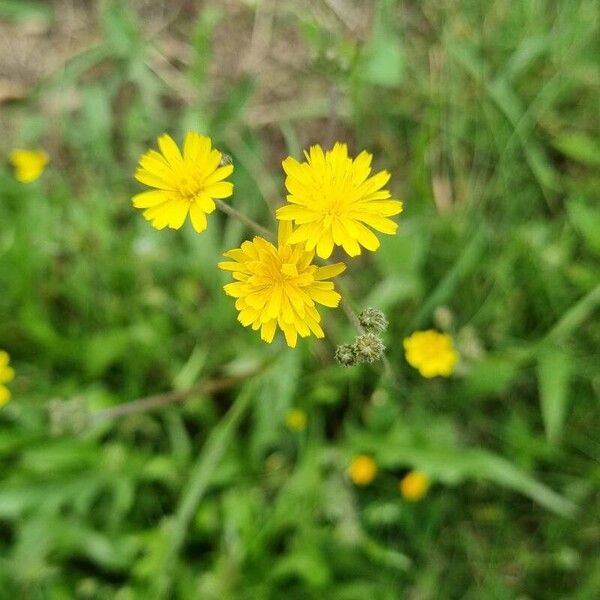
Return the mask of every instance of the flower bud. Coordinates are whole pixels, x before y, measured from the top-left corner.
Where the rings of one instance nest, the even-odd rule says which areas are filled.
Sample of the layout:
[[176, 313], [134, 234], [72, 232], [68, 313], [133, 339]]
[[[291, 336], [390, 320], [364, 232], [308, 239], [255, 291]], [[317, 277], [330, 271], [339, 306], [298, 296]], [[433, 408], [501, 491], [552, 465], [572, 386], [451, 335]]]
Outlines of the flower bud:
[[380, 333], [386, 330], [388, 325], [388, 322], [383, 312], [377, 309], [369, 307], [363, 310], [358, 316], [360, 324], [367, 332], [376, 333]]
[[353, 345], [347, 344], [343, 344], [336, 347], [335, 357], [336, 361], [341, 365], [345, 367], [349, 367], [355, 365], [357, 361], [355, 350]]
[[372, 363], [383, 358], [385, 347], [380, 337], [372, 333], [367, 333], [357, 337], [353, 346], [357, 360], [360, 362]]

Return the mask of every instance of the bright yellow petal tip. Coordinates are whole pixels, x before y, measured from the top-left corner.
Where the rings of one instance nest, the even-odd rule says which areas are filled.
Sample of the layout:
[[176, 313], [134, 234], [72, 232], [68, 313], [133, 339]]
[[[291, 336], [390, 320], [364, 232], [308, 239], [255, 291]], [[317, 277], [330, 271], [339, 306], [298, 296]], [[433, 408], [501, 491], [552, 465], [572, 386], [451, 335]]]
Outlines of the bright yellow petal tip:
[[437, 376], [443, 376], [447, 377], [451, 375], [459, 358], [458, 352], [454, 349], [452, 337], [448, 334], [438, 332], [433, 330], [417, 331], [403, 341], [406, 359], [409, 364], [418, 370], [423, 377], [430, 378]]
[[211, 213], [216, 209], [215, 199], [229, 198], [233, 193], [233, 184], [225, 180], [233, 171], [233, 164], [221, 165], [222, 153], [212, 147], [211, 138], [190, 131], [186, 136], [182, 152], [169, 134], [162, 134], [157, 141], [160, 152], [151, 149], [140, 157], [135, 177], [140, 182], [154, 189], [137, 194], [132, 199], [133, 206], [143, 210], [143, 216], [158, 230], [168, 227], [174, 229], [181, 228], [189, 214], [192, 225], [199, 234], [207, 228], [206, 215]]
[[15, 374], [13, 369], [9, 365], [9, 356], [7, 352], [0, 350], [0, 408], [6, 404], [7, 404], [11, 397], [10, 390], [3, 384], [9, 383], [13, 379]]
[[31, 183], [38, 179], [42, 174], [49, 161], [49, 157], [45, 151], [38, 150], [14, 149], [9, 156], [9, 162], [13, 165], [15, 178], [22, 183]]
[[289, 193], [287, 198], [290, 203], [276, 210], [279, 221], [292, 221], [297, 227], [290, 239], [290, 243], [303, 243], [307, 251], [315, 250], [320, 258], [329, 258], [335, 246], [341, 246], [350, 257], [361, 255], [361, 247], [374, 252], [381, 244], [371, 229], [390, 235], [396, 234], [397, 224], [389, 218], [402, 212], [402, 202], [391, 198], [390, 192], [382, 188], [387, 184], [391, 174], [383, 170], [371, 176], [372, 155], [363, 150], [354, 160], [348, 156], [347, 145], [337, 142], [331, 150], [324, 152], [320, 146], [313, 146], [305, 153], [306, 161], [301, 163], [291, 157], [286, 158], [282, 164], [286, 177], [285, 184]]
[[399, 482], [399, 490], [404, 499], [410, 502], [416, 502], [422, 499], [426, 494], [429, 488], [430, 484], [429, 478], [423, 473], [419, 471], [411, 471]]
[[304, 244], [288, 244], [292, 226], [288, 223], [280, 223], [277, 247], [261, 237], [257, 237], [224, 254], [229, 260], [219, 263], [219, 268], [231, 272], [235, 281], [224, 286], [226, 294], [236, 298], [235, 308], [239, 311], [238, 319], [243, 326], [251, 326], [253, 330], [260, 330], [262, 341], [272, 343], [277, 327], [282, 331], [289, 347], [296, 347], [298, 336], [307, 337], [312, 333], [318, 338], [324, 337], [316, 304], [337, 308], [341, 298], [330, 279], [344, 270], [345, 266], [340, 263], [321, 268], [313, 264], [314, 252], [305, 251]]
[[293, 409], [287, 414], [286, 419], [286, 424], [288, 428], [292, 431], [298, 432], [302, 431], [306, 428], [307, 422], [307, 417], [306, 412], [300, 409]]
[[351, 480], [355, 485], [363, 487], [372, 483], [376, 476], [377, 472], [377, 466], [374, 460], [371, 456], [361, 454], [354, 457], [349, 467], [348, 474]]

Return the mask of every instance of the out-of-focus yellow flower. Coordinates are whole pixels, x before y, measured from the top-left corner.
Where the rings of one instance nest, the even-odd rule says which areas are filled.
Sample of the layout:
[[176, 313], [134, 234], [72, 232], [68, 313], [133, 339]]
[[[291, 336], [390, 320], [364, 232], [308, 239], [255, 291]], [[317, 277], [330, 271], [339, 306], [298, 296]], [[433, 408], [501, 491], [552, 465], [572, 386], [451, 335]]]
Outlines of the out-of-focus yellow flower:
[[157, 139], [160, 152], [150, 150], [141, 156], [135, 178], [140, 182], [156, 189], [135, 195], [132, 199], [133, 207], [144, 209], [143, 216], [158, 230], [168, 227], [174, 229], [181, 228], [189, 212], [193, 227], [199, 234], [207, 228], [206, 215], [212, 213], [216, 207], [214, 200], [230, 197], [233, 192], [233, 184], [224, 180], [233, 172], [233, 165], [229, 164], [221, 166], [222, 153], [212, 147], [211, 138], [190, 131], [186, 136], [182, 153], [173, 139], [167, 134], [162, 135]]
[[37, 150], [15, 149], [9, 154], [9, 159], [14, 168], [14, 174], [16, 179], [23, 183], [30, 183], [36, 180], [40, 177], [49, 161], [49, 157], [45, 151]]
[[420, 374], [428, 379], [439, 375], [447, 377], [452, 374], [460, 356], [453, 346], [453, 341], [450, 335], [431, 330], [415, 332], [403, 342], [407, 361], [410, 365], [419, 370]]
[[288, 346], [295, 348], [298, 336], [307, 337], [311, 332], [318, 338], [324, 338], [324, 333], [319, 324], [321, 318], [314, 304], [318, 303], [329, 307], [337, 307], [342, 296], [334, 290], [334, 283], [327, 280], [345, 271], [345, 265], [340, 263], [319, 267], [313, 264], [314, 252], [305, 251], [302, 244], [290, 245], [288, 241], [292, 231], [291, 223], [281, 222], [279, 226], [277, 247], [261, 237], [254, 237], [252, 242], [246, 241], [239, 247], [223, 254], [236, 262], [222, 262], [218, 265], [220, 269], [232, 272], [235, 282], [223, 286], [226, 294], [237, 299], [235, 305], [239, 312], [238, 319], [243, 326], [252, 326], [253, 330], [261, 329], [261, 338], [268, 343], [272, 342], [277, 326], [283, 331]]
[[286, 424], [289, 429], [296, 432], [303, 431], [306, 427], [307, 421], [307, 417], [306, 412], [300, 409], [292, 409], [287, 415], [286, 420]]
[[402, 202], [392, 199], [389, 191], [380, 189], [389, 181], [390, 175], [387, 171], [381, 171], [370, 177], [372, 155], [363, 150], [355, 159], [349, 158], [346, 144], [337, 142], [331, 150], [324, 152], [320, 145], [312, 146], [309, 152], [305, 152], [306, 162], [301, 163], [289, 156], [281, 163], [287, 175], [285, 184], [289, 193], [287, 197], [289, 204], [277, 210], [277, 219], [285, 221], [293, 221], [297, 228], [290, 239], [290, 243], [303, 243], [307, 251], [315, 249], [319, 257], [327, 258], [331, 255], [334, 245], [342, 247], [348, 255], [353, 257], [361, 254], [361, 246], [371, 251], [376, 251], [381, 243], [369, 227], [385, 234], [395, 235], [398, 225], [388, 217], [402, 213]]
[[377, 466], [373, 458], [367, 455], [358, 455], [353, 459], [349, 469], [349, 476], [353, 483], [358, 486], [368, 486], [374, 479], [377, 473]]
[[426, 494], [429, 488], [430, 484], [429, 478], [423, 473], [419, 471], [411, 471], [399, 482], [399, 489], [404, 499], [411, 502], [416, 502], [422, 499]]
[[13, 369], [9, 365], [9, 356], [6, 351], [0, 350], [0, 408], [6, 404], [7, 404], [11, 397], [10, 390], [3, 384], [9, 383], [13, 379], [15, 374]]

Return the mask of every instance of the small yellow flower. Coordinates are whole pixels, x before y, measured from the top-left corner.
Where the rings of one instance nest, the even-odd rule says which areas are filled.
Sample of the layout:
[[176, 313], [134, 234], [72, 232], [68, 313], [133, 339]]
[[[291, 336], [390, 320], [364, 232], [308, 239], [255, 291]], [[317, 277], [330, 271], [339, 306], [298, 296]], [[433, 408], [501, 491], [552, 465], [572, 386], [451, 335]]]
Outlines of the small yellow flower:
[[334, 290], [334, 283], [327, 280], [345, 271], [345, 265], [340, 263], [319, 267], [313, 264], [314, 252], [305, 251], [303, 245], [290, 245], [288, 240], [292, 232], [291, 223], [280, 223], [277, 247], [261, 237], [254, 237], [253, 242], [247, 241], [239, 247], [223, 254], [236, 262], [220, 262], [219, 269], [231, 271], [236, 282], [223, 286], [226, 294], [237, 299], [235, 305], [239, 312], [238, 319], [243, 326], [252, 326], [253, 330], [261, 329], [261, 338], [268, 343], [272, 342], [277, 326], [283, 331], [288, 346], [295, 348], [298, 336], [307, 337], [311, 332], [318, 338], [324, 338], [324, 332], [319, 324], [321, 319], [315, 305], [317, 303], [330, 307], [337, 307], [342, 296]]
[[419, 471], [411, 471], [399, 482], [399, 489], [405, 500], [412, 502], [416, 502], [422, 499], [426, 494], [429, 488], [430, 484], [429, 478], [423, 473]]
[[43, 150], [35, 150], [15, 149], [10, 154], [9, 159], [14, 168], [14, 174], [16, 179], [23, 183], [32, 183], [40, 177], [49, 161], [48, 155]]
[[6, 404], [7, 404], [11, 397], [10, 390], [3, 384], [9, 383], [13, 379], [15, 374], [13, 369], [9, 365], [9, 356], [7, 352], [0, 350], [0, 408]]
[[326, 152], [318, 145], [311, 147], [309, 152], [305, 152], [306, 162], [301, 163], [289, 156], [281, 163], [287, 175], [285, 184], [289, 194], [287, 198], [290, 204], [277, 209], [277, 219], [285, 221], [293, 221], [297, 227], [289, 243], [304, 243], [307, 251], [315, 249], [319, 257], [327, 258], [331, 255], [334, 245], [342, 247], [349, 256], [353, 257], [361, 254], [361, 246], [371, 251], [376, 251], [381, 243], [369, 227], [383, 233], [395, 235], [398, 225], [388, 217], [402, 213], [402, 202], [392, 199], [389, 191], [380, 189], [389, 181], [390, 175], [387, 171], [381, 171], [370, 177], [372, 155], [363, 150], [355, 159], [349, 158], [347, 145], [337, 142], [332, 149]]
[[292, 409], [288, 414], [286, 418], [286, 424], [289, 429], [296, 432], [302, 431], [306, 428], [307, 420], [307, 416], [304, 410], [298, 409]]
[[403, 342], [407, 361], [410, 365], [419, 370], [420, 374], [428, 379], [439, 375], [446, 376], [451, 375], [459, 358], [458, 352], [454, 349], [452, 337], [448, 334], [440, 333], [434, 330], [416, 331]]
[[355, 485], [364, 487], [369, 485], [374, 479], [377, 473], [377, 466], [373, 458], [367, 455], [358, 455], [353, 459], [349, 469], [349, 477]]
[[139, 193], [132, 198], [133, 207], [144, 209], [143, 216], [158, 230], [168, 227], [174, 229], [181, 228], [189, 212], [193, 227], [199, 234], [207, 228], [206, 215], [212, 213], [216, 207], [214, 200], [230, 197], [233, 192], [233, 184], [224, 180], [233, 172], [233, 165], [229, 164], [220, 167], [222, 153], [212, 147], [212, 139], [190, 131], [186, 136], [182, 154], [175, 142], [168, 134], [161, 135], [158, 139], [159, 152], [152, 149], [141, 156], [135, 178], [140, 182], [156, 189]]

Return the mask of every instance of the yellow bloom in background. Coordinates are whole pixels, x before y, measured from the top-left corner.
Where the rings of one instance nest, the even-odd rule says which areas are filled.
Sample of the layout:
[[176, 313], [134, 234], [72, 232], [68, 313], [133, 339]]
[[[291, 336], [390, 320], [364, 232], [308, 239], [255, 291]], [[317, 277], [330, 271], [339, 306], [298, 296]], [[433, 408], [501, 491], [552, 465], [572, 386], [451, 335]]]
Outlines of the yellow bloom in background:
[[349, 158], [346, 144], [337, 142], [332, 149], [326, 152], [318, 145], [311, 147], [309, 152], [305, 152], [306, 162], [301, 163], [289, 156], [281, 163], [287, 175], [285, 184], [289, 193], [287, 197], [289, 204], [277, 210], [277, 219], [284, 221], [293, 221], [297, 227], [290, 239], [290, 243], [304, 243], [307, 251], [315, 249], [319, 257], [327, 258], [331, 255], [334, 245], [342, 247], [349, 256], [353, 257], [361, 254], [361, 246], [371, 251], [377, 250], [381, 242], [369, 228], [391, 235], [396, 233], [398, 225], [388, 217], [401, 213], [403, 208], [402, 201], [392, 199], [389, 191], [380, 189], [390, 180], [390, 174], [383, 170], [370, 177], [372, 155], [363, 150], [355, 159]]
[[405, 500], [412, 502], [416, 502], [422, 499], [426, 494], [429, 488], [430, 484], [429, 478], [423, 473], [419, 471], [411, 471], [399, 482], [399, 489]]
[[428, 379], [437, 376], [450, 376], [460, 356], [453, 346], [453, 341], [450, 335], [431, 330], [415, 332], [403, 342], [407, 361], [410, 365], [419, 370], [420, 374]]
[[3, 384], [9, 383], [13, 379], [15, 374], [13, 369], [9, 365], [9, 356], [7, 352], [0, 350], [0, 408], [6, 404], [7, 404], [11, 397], [10, 390]]
[[223, 286], [226, 294], [237, 299], [235, 305], [239, 312], [238, 319], [243, 326], [252, 326], [253, 330], [261, 329], [261, 338], [268, 343], [272, 342], [277, 326], [283, 331], [288, 346], [296, 347], [297, 336], [306, 337], [312, 332], [317, 338], [324, 338], [324, 332], [319, 324], [321, 319], [315, 303], [330, 307], [337, 307], [341, 299], [340, 294], [335, 291], [333, 282], [325, 281], [342, 273], [346, 267], [342, 262], [321, 267], [313, 264], [314, 252], [305, 251], [302, 244], [292, 245], [288, 242], [293, 229], [290, 223], [280, 223], [277, 247], [261, 237], [254, 237], [253, 242], [247, 241], [239, 247], [223, 254], [235, 262], [219, 262], [219, 269], [230, 271], [237, 281]]
[[374, 479], [377, 473], [377, 466], [373, 458], [367, 455], [358, 455], [353, 459], [349, 469], [349, 476], [353, 483], [358, 486], [368, 486]]
[[224, 180], [233, 172], [233, 165], [229, 164], [220, 167], [222, 153], [212, 147], [211, 138], [190, 131], [186, 136], [182, 154], [175, 142], [168, 134], [161, 135], [158, 139], [159, 152], [152, 149], [141, 156], [135, 178], [140, 182], [156, 189], [135, 195], [132, 199], [133, 207], [144, 209], [143, 216], [158, 230], [168, 227], [175, 229], [181, 228], [188, 214], [195, 230], [199, 233], [203, 232], [207, 226], [206, 215], [212, 213], [216, 207], [214, 200], [230, 197], [233, 192], [233, 184]]
[[40, 177], [49, 161], [48, 155], [43, 150], [35, 150], [15, 149], [9, 154], [9, 159], [14, 168], [14, 175], [17, 180], [23, 183], [30, 183], [36, 180]]
[[288, 414], [286, 418], [286, 424], [289, 429], [297, 432], [302, 431], [306, 428], [307, 420], [307, 416], [304, 410], [298, 409], [292, 409]]

